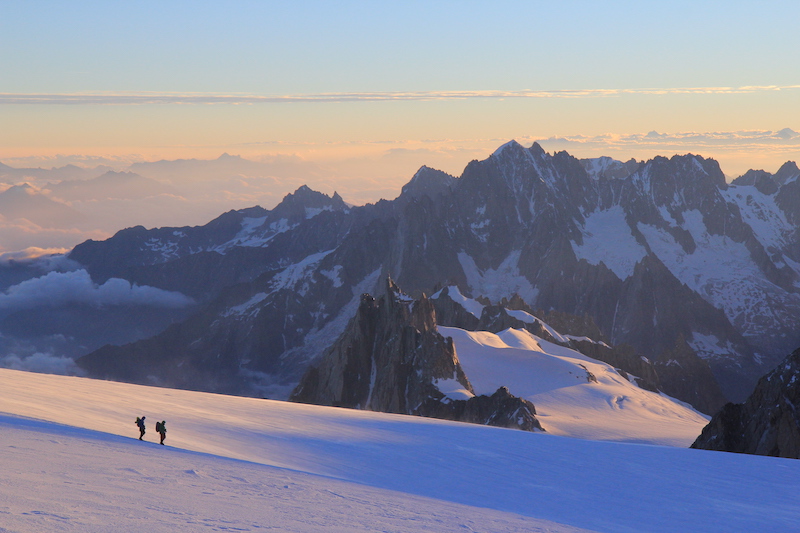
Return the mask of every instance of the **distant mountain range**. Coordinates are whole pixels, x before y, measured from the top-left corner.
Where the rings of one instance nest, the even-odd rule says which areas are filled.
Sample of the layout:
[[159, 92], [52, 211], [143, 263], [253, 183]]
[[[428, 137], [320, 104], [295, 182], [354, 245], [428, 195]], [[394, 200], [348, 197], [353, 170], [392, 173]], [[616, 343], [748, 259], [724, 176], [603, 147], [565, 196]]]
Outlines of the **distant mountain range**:
[[102, 165], [92, 168], [85, 168], [70, 164], [61, 167], [48, 169], [40, 168], [15, 168], [4, 164], [0, 162], [0, 183], [9, 183], [14, 184], [22, 181], [26, 181], [33, 178], [52, 181], [83, 180], [93, 178], [113, 169], [107, 166]]
[[[634, 376], [651, 372], [649, 381], [710, 414], [727, 399], [741, 402], [752, 390], [756, 380], [800, 344], [800, 237], [800, 170], [790, 161], [774, 175], [754, 170], [728, 184], [715, 161], [691, 154], [647, 161], [579, 160], [565, 152], [549, 154], [536, 144], [527, 149], [512, 140], [483, 161], [472, 161], [458, 178], [423, 166], [394, 200], [352, 208], [337, 195], [327, 196], [302, 186], [270, 211], [258, 207], [228, 212], [204, 226], [161, 229], [129, 228], [104, 241], [86, 241], [68, 255], [75, 269], [85, 269], [98, 287], [116, 278], [193, 298], [182, 318], [163, 318], [161, 333], [127, 344], [106, 346], [77, 360], [91, 375], [172, 386], [286, 398], [308, 367], [339, 338], [358, 308], [362, 292], [377, 294], [388, 275], [414, 298], [450, 286], [485, 306], [518, 299], [538, 317], [560, 312], [565, 322], [591, 324]], [[114, 326], [122, 339], [135, 325], [121, 320]], [[8, 310], [0, 330], [8, 335], [8, 321], [23, 311]]]
[[[327, 175], [314, 164], [291, 157], [276, 157], [263, 161], [251, 161], [240, 157], [225, 154], [214, 160], [184, 160], [135, 163], [116, 171], [105, 165], [87, 168], [71, 165], [55, 168], [16, 168], [0, 163], [0, 195], [17, 187], [25, 187], [37, 203], [37, 210], [26, 209], [20, 204], [13, 209], [0, 204], [0, 253], [14, 252], [26, 248], [71, 248], [84, 240], [105, 238], [122, 228], [146, 223], [148, 227], [173, 225], [179, 223], [204, 223], [232, 206], [242, 207], [262, 202], [271, 207], [281, 201], [275, 190], [278, 179], [287, 188], [300, 186], [306, 179], [314, 182], [325, 181]], [[71, 209], [75, 217], [67, 219], [63, 218], [64, 209]]]
[[57, 228], [61, 227], [68, 228], [74, 227], [86, 221], [86, 216], [65, 203], [52, 199], [27, 184], [13, 186], [0, 193], [0, 214], [6, 220], [24, 219], [46, 228]]

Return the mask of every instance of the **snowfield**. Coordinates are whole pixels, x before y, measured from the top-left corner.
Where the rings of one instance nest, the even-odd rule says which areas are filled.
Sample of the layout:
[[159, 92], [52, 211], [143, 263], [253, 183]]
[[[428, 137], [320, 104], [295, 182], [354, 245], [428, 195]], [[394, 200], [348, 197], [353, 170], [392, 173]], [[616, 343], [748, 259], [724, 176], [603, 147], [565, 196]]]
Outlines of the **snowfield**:
[[[480, 532], [533, 531], [797, 531], [800, 518], [800, 461], [628, 443], [594, 441], [436, 420], [142, 386], [0, 369], [0, 531], [26, 532], [41, 531], [283, 531]], [[158, 446], [153, 424], [162, 418], [168, 422], [167, 446]], [[134, 421], [137, 415], [147, 415], [148, 433], [140, 443]]]
[[545, 430], [551, 434], [597, 440], [607, 440], [689, 447], [710, 419], [691, 407], [668, 396], [644, 390], [624, 378], [610, 365], [588, 357], [574, 350], [548, 342], [524, 330], [508, 329], [498, 334], [482, 331], [471, 332], [456, 328], [438, 326], [442, 335], [453, 338], [461, 365], [477, 394], [491, 395], [499, 386], [506, 386], [512, 394], [534, 402], [537, 417]]

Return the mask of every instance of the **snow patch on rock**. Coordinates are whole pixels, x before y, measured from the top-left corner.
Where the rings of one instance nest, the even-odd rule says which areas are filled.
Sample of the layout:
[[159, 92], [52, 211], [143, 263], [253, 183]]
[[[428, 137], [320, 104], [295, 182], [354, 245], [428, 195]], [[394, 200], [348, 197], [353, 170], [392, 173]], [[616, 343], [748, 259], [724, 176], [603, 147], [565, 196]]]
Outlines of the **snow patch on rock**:
[[495, 269], [481, 270], [467, 253], [461, 251], [458, 255], [458, 259], [467, 279], [469, 287], [473, 293], [485, 296], [492, 300], [498, 301], [504, 297], [515, 293], [522, 297], [525, 302], [534, 302], [538, 294], [538, 290], [531, 285], [527, 278], [520, 274], [518, 265], [521, 253], [520, 251], [514, 251]]
[[343, 268], [343, 265], [336, 265], [330, 270], [320, 270], [320, 274], [329, 279], [333, 282], [333, 287], [336, 288], [342, 287], [343, 283], [340, 277], [340, 274]]
[[[457, 286], [448, 286], [448, 296], [455, 302], [462, 306], [467, 311], [477, 318], [480, 319], [485, 306], [473, 299], [467, 297], [462, 294]], [[440, 290], [431, 296], [431, 299], [438, 299], [442, 291]]]
[[[266, 299], [268, 295], [263, 292], [254, 295], [245, 303], [227, 309], [223, 314], [223, 316], [242, 315], [246, 314], [252, 308]], [[257, 308], [254, 313], [257, 314], [258, 310]]]
[[318, 263], [335, 249], [332, 249], [327, 251], [309, 255], [301, 261], [287, 267], [273, 278], [271, 286], [273, 292], [286, 288], [290, 288], [298, 291], [301, 295], [305, 295], [308, 287], [304, 286], [297, 287], [301, 281], [309, 281], [313, 271], [312, 267]]
[[728, 341], [724, 343], [714, 335], [709, 335], [696, 332], [692, 332], [692, 338], [686, 342], [696, 353], [700, 358], [709, 359], [721, 356], [727, 356], [738, 353], [734, 346]]
[[317, 208], [305, 207], [305, 218], [308, 219], [314, 218], [316, 216], [325, 211], [333, 211], [333, 206], [329, 205], [321, 208]]
[[702, 214], [695, 209], [683, 213], [685, 223], [681, 226], [690, 232], [697, 246], [693, 254], [686, 253], [668, 232], [650, 225], [639, 223], [638, 227], [653, 252], [675, 276], [711, 304], [723, 310], [731, 323], [747, 336], [761, 335], [775, 327], [783, 327], [782, 322], [800, 313], [800, 296], [786, 293], [783, 289], [766, 280], [744, 244], [734, 241], [726, 236], [709, 234], [704, 223]]
[[606, 210], [593, 212], [586, 217], [583, 232], [583, 244], [572, 243], [572, 247], [577, 259], [583, 259], [594, 266], [602, 263], [614, 273], [619, 279], [624, 280], [632, 275], [636, 264], [646, 256], [646, 250], [635, 239], [625, 219], [625, 214], [621, 206], [618, 205]]
[[786, 244], [786, 236], [792, 232], [792, 227], [786, 219], [784, 213], [777, 205], [773, 196], [763, 194], [754, 186], [731, 186], [726, 190], [720, 192], [729, 202], [738, 206], [744, 220], [749, 225], [764, 248], [770, 251], [783, 249]]
[[433, 381], [433, 385], [437, 387], [445, 396], [447, 398], [451, 400], [467, 400], [472, 397], [474, 397], [474, 394], [465, 389], [465, 388], [458, 380], [453, 378], [454, 379], [437, 379]]

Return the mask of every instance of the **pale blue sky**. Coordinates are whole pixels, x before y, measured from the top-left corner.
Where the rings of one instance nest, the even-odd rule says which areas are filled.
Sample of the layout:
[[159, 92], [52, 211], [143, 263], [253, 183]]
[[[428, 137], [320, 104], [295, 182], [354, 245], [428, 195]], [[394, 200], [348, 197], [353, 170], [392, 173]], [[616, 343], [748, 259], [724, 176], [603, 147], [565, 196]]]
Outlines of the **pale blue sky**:
[[620, 2], [575, 1], [549, 2], [43, 2], [4, 2], [0, 11], [0, 40], [3, 92], [152, 91], [231, 92], [282, 94], [357, 91], [384, 91], [570, 89], [768, 85], [797, 85], [800, 46], [796, 46], [800, 2]]
[[[754, 130], [766, 134], [788, 127], [800, 132], [800, 47], [797, 43], [800, 2], [684, 1], [428, 2], [0, 2], [0, 159], [61, 153], [148, 157], [215, 156], [224, 151], [248, 155], [290, 153], [313, 159], [382, 154], [367, 145], [379, 141], [418, 151], [423, 164], [426, 150], [462, 155], [440, 163], [454, 173], [470, 158], [488, 154], [500, 141], [571, 137], [570, 150], [580, 155], [599, 155], [603, 146], [576, 143], [579, 136], [636, 136], [652, 130], [672, 134], [724, 132], [728, 145], [669, 143], [664, 150], [701, 152], [730, 162], [729, 174], [750, 166], [773, 166], [797, 155], [800, 140], [767, 144], [769, 157], [760, 142], [741, 142], [741, 133]], [[178, 103], [120, 105], [115, 95], [143, 92], [189, 94], [281, 96], [351, 93], [435, 93], [369, 102], [359, 95], [352, 102], [262, 103], [250, 105]], [[450, 91], [558, 91], [589, 90], [576, 98], [505, 98], [482, 94], [464, 99], [439, 94]], [[767, 90], [678, 93], [675, 88], [778, 86], [783, 90]], [[632, 142], [608, 147], [608, 155], [646, 157], [645, 149]], [[64, 95], [91, 94], [104, 103], [63, 104]], [[14, 104], [30, 93], [61, 95], [39, 104]], [[602, 89], [635, 90], [664, 89], [663, 94], [633, 92], [603, 96], [590, 92]], [[645, 148], [651, 156], [661, 152], [656, 144]]]

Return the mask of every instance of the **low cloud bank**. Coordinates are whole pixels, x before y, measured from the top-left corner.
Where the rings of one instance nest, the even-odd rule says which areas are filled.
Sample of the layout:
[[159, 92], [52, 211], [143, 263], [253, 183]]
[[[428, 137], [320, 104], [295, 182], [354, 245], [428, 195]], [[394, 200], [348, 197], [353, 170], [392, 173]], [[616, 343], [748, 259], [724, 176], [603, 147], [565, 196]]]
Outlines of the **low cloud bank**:
[[81, 269], [69, 272], [51, 272], [41, 277], [25, 281], [9, 288], [6, 292], [0, 295], [0, 310], [8, 310], [27, 309], [40, 306], [57, 307], [72, 303], [80, 303], [98, 306], [119, 305], [149, 306], [171, 308], [181, 308], [192, 304], [194, 300], [178, 292], [167, 291], [149, 286], [140, 286], [123, 279], [111, 278], [102, 285], [95, 284], [86, 270]]
[[75, 375], [80, 376], [86, 373], [76, 365], [73, 359], [39, 352], [37, 352], [26, 357], [21, 357], [15, 354], [10, 354], [0, 358], [0, 368], [5, 368], [39, 373], [65, 375]]

